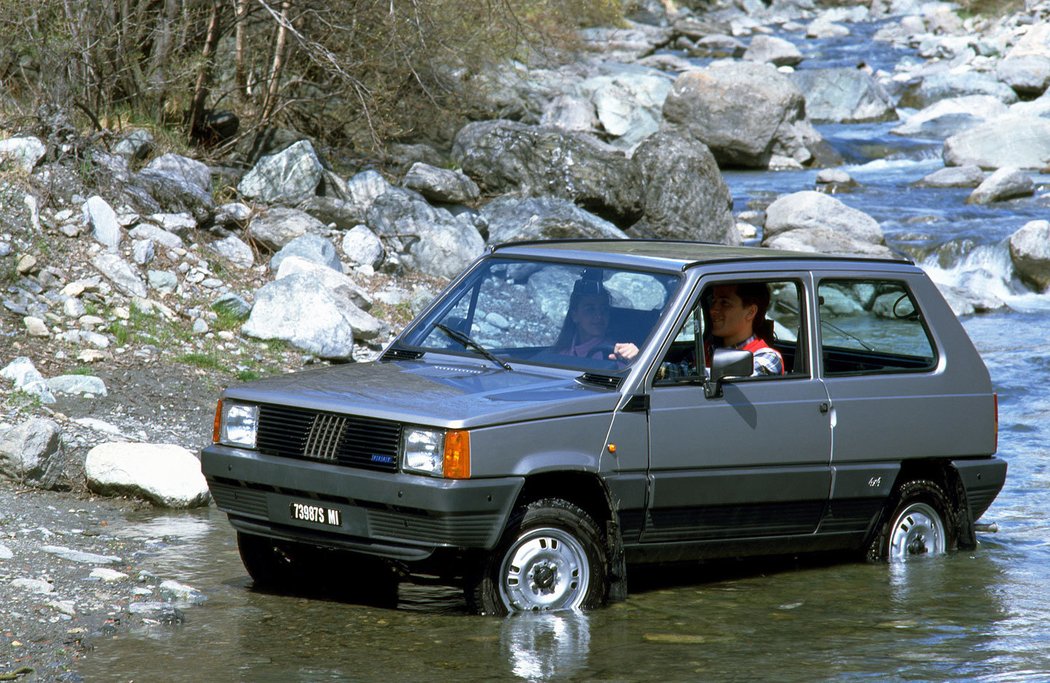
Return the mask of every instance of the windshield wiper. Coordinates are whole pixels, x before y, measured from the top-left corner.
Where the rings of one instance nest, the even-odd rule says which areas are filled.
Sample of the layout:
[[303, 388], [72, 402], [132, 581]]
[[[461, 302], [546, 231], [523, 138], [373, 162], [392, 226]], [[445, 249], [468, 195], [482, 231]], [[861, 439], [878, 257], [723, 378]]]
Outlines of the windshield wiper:
[[513, 370], [510, 364], [504, 361], [499, 358], [468, 335], [442, 323], [435, 323], [434, 326], [439, 329], [452, 339], [462, 344], [466, 347], [472, 348], [485, 358], [495, 363], [504, 369], [509, 371]]

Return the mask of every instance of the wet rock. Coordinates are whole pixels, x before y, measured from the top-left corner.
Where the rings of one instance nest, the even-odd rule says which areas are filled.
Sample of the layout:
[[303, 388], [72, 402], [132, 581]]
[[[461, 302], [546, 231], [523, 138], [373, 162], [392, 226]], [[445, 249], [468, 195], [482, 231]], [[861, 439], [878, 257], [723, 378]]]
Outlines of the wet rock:
[[155, 619], [165, 624], [172, 625], [182, 624], [185, 619], [184, 611], [167, 602], [141, 601], [128, 604], [128, 613], [138, 615]]
[[1000, 99], [987, 95], [973, 95], [938, 101], [908, 117], [902, 124], [889, 131], [896, 135], [943, 139], [974, 126], [1002, 115], [1008, 111], [1008, 107]]
[[945, 140], [943, 155], [946, 164], [959, 166], [970, 164], [986, 169], [1013, 167], [1024, 169], [1040, 169], [1045, 167], [1050, 156], [1050, 120], [1039, 117], [1004, 116], [960, 133]]
[[85, 463], [85, 476], [90, 490], [105, 495], [131, 495], [148, 500], [159, 506], [173, 508], [188, 508], [206, 505], [210, 499], [206, 482], [200, 470], [200, 463], [191, 452], [179, 446], [168, 444], [152, 444], [121, 442], [108, 442], [96, 446], [89, 451]]
[[815, 181], [816, 185], [815, 189], [826, 194], [836, 194], [842, 192], [847, 192], [859, 186], [858, 182], [844, 170], [838, 169], [822, 169], [817, 175]]
[[967, 203], [974, 204], [987, 204], [1018, 197], [1035, 195], [1035, 184], [1030, 176], [1016, 168], [1005, 167], [997, 170], [987, 177], [971, 194], [967, 199]]
[[418, 192], [431, 201], [455, 204], [468, 204], [476, 202], [480, 195], [480, 191], [475, 182], [461, 172], [447, 169], [437, 168], [421, 162], [416, 162], [409, 170], [402, 181], [402, 185], [407, 188]]
[[519, 198], [507, 196], [497, 198], [481, 208], [481, 215], [488, 225], [490, 243], [494, 244], [518, 240], [575, 238], [627, 239], [628, 235], [612, 224], [579, 208], [569, 200], [554, 198]]
[[757, 35], [752, 40], [742, 58], [747, 61], [772, 64], [776, 66], [795, 66], [803, 61], [803, 56], [795, 44], [785, 39], [764, 35]]
[[104, 583], [117, 583], [127, 581], [129, 577], [128, 574], [104, 567], [92, 569], [88, 578], [100, 581]]
[[12, 428], [0, 433], [0, 475], [18, 482], [23, 482], [39, 488], [52, 489], [59, 487], [65, 456], [62, 444], [60, 428], [53, 420], [40, 418], [32, 418]]
[[1040, 292], [1050, 287], [1050, 220], [1035, 220], [1027, 223], [1010, 237], [1009, 242], [1010, 254], [1015, 270], [1022, 280]]
[[306, 140], [301, 140], [277, 153], [262, 157], [249, 172], [245, 174], [238, 185], [238, 192], [245, 197], [267, 203], [293, 205], [315, 194], [323, 175], [323, 167], [311, 143]]
[[767, 207], [762, 246], [774, 248], [807, 251], [821, 253], [891, 257], [893, 252], [886, 246], [883, 234], [878, 222], [863, 212], [849, 207], [833, 197], [814, 191], [804, 191], [781, 197]]
[[921, 108], [929, 106], [940, 100], [971, 95], [983, 95], [995, 97], [1006, 104], [1017, 102], [1018, 98], [1015, 92], [1007, 85], [1001, 82], [991, 75], [975, 71], [947, 71], [930, 74], [924, 77], [916, 89], [902, 97], [900, 106]]
[[947, 167], [929, 174], [916, 183], [920, 186], [940, 188], [975, 188], [984, 181], [985, 173], [978, 165], [966, 165], [955, 167]]
[[732, 36], [721, 34], [704, 35], [697, 40], [693, 48], [689, 51], [695, 55], [714, 58], [739, 58], [743, 56], [747, 49], [746, 45], [738, 39]]
[[867, 72], [852, 68], [831, 68], [827, 69], [805, 69], [794, 72], [788, 76], [805, 96], [805, 112], [810, 121], [821, 123], [858, 123], [896, 120], [897, 116], [894, 102], [884, 88]]
[[207, 597], [202, 593], [191, 586], [171, 580], [164, 580], [159, 586], [159, 590], [161, 597], [180, 606], [185, 606], [200, 605], [207, 601]]

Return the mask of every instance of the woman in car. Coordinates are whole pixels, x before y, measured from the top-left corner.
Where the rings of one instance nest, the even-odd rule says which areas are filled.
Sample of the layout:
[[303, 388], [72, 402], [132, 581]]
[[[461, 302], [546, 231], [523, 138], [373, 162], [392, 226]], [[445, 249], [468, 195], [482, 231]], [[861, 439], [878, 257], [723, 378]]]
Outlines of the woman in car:
[[559, 335], [552, 348], [555, 353], [576, 357], [614, 360], [626, 363], [638, 356], [639, 349], [635, 344], [628, 342], [619, 342], [608, 337], [610, 317], [610, 295], [599, 279], [582, 278], [576, 281], [571, 295], [567, 314]]

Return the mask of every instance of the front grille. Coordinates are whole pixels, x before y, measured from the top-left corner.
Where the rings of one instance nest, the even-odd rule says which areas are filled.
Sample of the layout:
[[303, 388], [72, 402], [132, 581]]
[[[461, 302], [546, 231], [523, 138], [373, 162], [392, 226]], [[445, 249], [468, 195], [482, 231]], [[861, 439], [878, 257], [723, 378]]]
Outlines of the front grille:
[[282, 406], [261, 405], [257, 438], [257, 447], [260, 452], [290, 458], [318, 460], [340, 465], [386, 471], [395, 471], [402, 427], [396, 422]]

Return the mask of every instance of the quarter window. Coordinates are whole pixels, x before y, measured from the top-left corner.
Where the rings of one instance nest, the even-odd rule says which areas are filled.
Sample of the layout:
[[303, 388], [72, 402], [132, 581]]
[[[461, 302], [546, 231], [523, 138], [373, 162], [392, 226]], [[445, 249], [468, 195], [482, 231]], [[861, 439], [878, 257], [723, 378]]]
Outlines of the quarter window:
[[931, 369], [936, 364], [936, 354], [920, 308], [904, 282], [888, 280], [841, 280], [823, 280], [818, 287], [821, 349], [825, 375], [835, 375], [922, 371]]

